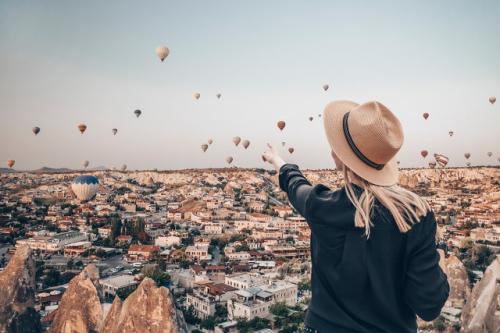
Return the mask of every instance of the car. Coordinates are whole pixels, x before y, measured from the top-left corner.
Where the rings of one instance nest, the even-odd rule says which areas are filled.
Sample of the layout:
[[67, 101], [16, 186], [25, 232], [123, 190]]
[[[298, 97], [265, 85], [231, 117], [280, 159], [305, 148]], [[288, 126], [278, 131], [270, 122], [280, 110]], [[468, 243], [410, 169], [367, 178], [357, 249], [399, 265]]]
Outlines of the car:
[[139, 262], [134, 262], [136, 263], [132, 263], [132, 267], [139, 267], [139, 268], [143, 266], [143, 263]]

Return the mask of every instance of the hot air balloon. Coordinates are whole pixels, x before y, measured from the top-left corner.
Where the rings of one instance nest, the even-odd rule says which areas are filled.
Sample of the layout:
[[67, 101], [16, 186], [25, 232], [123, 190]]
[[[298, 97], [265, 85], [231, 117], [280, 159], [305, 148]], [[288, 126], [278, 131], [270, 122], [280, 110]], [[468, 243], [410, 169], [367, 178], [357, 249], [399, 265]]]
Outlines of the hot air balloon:
[[429, 117], [429, 113], [426, 112], [424, 113], [423, 114], [424, 119], [427, 119]]
[[465, 153], [464, 156], [466, 159], [469, 159], [471, 155], [470, 153]]
[[11, 168], [15, 165], [15, 160], [7, 160], [7, 165], [10, 169]]
[[487, 156], [490, 157], [494, 154], [491, 152], [487, 152]]
[[38, 127], [33, 127], [32, 132], [36, 135], [40, 132], [40, 128]]
[[428, 156], [428, 151], [426, 150], [422, 150], [421, 152], [421, 156], [424, 158], [426, 158], [427, 154]]
[[198, 100], [200, 97], [201, 96], [200, 93], [194, 93], [193, 96], [194, 99]]
[[318, 117], [321, 118], [323, 116], [320, 114], [318, 114]]
[[313, 119], [313, 117], [311, 115], [309, 118], [309, 121], [312, 121]]
[[400, 161], [397, 161], [397, 165], [399, 166], [400, 165]]
[[156, 53], [159, 58], [163, 62], [165, 58], [169, 55], [169, 49], [165, 46], [161, 46], [156, 49]]
[[294, 150], [295, 149], [291, 147], [289, 148], [288, 149], [289, 153], [292, 154], [293, 154]]
[[249, 147], [250, 143], [250, 141], [248, 140], [243, 140], [242, 144], [245, 149], [247, 149]]
[[96, 194], [98, 190], [99, 186], [99, 182], [96, 177], [87, 175], [82, 175], [84, 176], [79, 176], [74, 179], [71, 184], [71, 188], [73, 192], [79, 200], [83, 201], [87, 201], [93, 198]]
[[468, 161], [466, 164], [467, 167], [470, 167], [471, 165], [470, 161], [469, 163]]
[[86, 131], [87, 127], [86, 125], [82, 123], [83, 124], [79, 124], [78, 127], [79, 130], [82, 135], [85, 131]]
[[236, 147], [237, 146], [238, 146], [241, 141], [241, 138], [239, 136], [235, 136], [232, 140]]
[[489, 101], [492, 105], [493, 104], [496, 102], [496, 97], [495, 96], [491, 96], [490, 98], [489, 96]]
[[329, 89], [329, 85], [328, 84], [324, 84], [322, 87], [324, 91], [327, 91]]
[[113, 135], [116, 135], [118, 131], [118, 129], [114, 128], [112, 130]]
[[208, 143], [210, 146], [213, 142], [213, 139], [209, 138], [211, 139], [208, 139]]
[[125, 164], [124, 163], [121, 167], [121, 171], [125, 171], [127, 169], [127, 165]]
[[436, 166], [436, 162], [429, 162], [429, 168], [434, 169]]
[[449, 160], [449, 158], [444, 155], [440, 154], [434, 154], [434, 157], [438, 165], [443, 168], [448, 164]]
[[207, 152], [206, 151], [208, 148], [208, 144], [203, 144], [202, 143], [201, 148], [203, 151], [203, 152]]
[[264, 155], [261, 155], [261, 157], [263, 161], [263, 162], [267, 162], [267, 161]]
[[222, 95], [219, 93], [215, 95], [217, 96], [216, 97], [219, 99], [220, 99]]
[[449, 131], [448, 133], [451, 138], [454, 134], [454, 132], [453, 131]]
[[277, 125], [278, 127], [281, 131], [285, 128], [286, 124], [285, 121], [278, 121]]
[[230, 157], [226, 157], [226, 161], [229, 165], [230, 164], [233, 162], [233, 157], [229, 156]]
[[138, 109], [134, 111], [134, 113], [138, 119], [139, 115], [140, 117], [142, 113], [142, 111]]
[[87, 168], [89, 164], [89, 161], [88, 160], [84, 160], [82, 163], [82, 166], [85, 168]]
[[282, 146], [285, 146], [286, 144], [286, 142], [281, 142]]

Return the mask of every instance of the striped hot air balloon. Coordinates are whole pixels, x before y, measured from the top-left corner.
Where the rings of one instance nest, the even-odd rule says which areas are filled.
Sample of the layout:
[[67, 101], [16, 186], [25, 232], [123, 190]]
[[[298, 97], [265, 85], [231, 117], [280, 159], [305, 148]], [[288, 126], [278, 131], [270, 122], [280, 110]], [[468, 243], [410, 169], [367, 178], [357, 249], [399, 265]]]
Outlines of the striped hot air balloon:
[[74, 179], [71, 184], [71, 188], [76, 197], [81, 201], [87, 201], [93, 198], [96, 194], [98, 190], [99, 186], [99, 180], [93, 176], [86, 175], [82, 176], [79, 176]]

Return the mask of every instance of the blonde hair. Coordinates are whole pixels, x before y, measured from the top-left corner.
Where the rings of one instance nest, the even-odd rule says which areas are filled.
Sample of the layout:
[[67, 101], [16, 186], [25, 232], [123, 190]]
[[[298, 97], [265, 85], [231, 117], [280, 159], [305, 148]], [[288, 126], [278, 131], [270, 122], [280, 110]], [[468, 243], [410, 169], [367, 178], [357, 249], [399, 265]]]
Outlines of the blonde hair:
[[[364, 228], [366, 237], [370, 237], [370, 230], [373, 225], [371, 219], [372, 212], [375, 201], [375, 199], [390, 212], [400, 232], [405, 233], [409, 231], [414, 223], [416, 223], [431, 210], [428, 203], [416, 194], [397, 185], [385, 187], [372, 184], [358, 176], [354, 172], [344, 165], [343, 172], [347, 196], [350, 200], [356, 209], [354, 223], [356, 227]], [[354, 191], [352, 184], [354, 178], [357, 185], [364, 190], [359, 197]]]

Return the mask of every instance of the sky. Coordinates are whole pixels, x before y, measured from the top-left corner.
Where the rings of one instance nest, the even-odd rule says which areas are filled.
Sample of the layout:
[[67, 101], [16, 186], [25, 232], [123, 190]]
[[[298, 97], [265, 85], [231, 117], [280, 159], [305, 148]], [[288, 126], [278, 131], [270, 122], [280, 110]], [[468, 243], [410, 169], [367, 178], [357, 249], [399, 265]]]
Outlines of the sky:
[[[328, 102], [340, 98], [362, 103], [373, 100], [381, 101], [401, 119], [405, 133], [405, 142], [398, 156], [402, 167], [423, 167], [436, 152], [450, 156], [450, 166], [464, 166], [464, 152], [470, 152], [472, 165], [497, 165], [500, 152], [500, 2], [459, 0], [426, 1], [200, 1], [165, 1], [89, 0], [83, 1], [5, 0], [0, 2], [0, 160], [15, 159], [17, 169], [35, 169], [43, 166], [80, 168], [83, 160], [90, 160], [90, 167], [128, 165], [129, 169], [169, 169], [223, 167], [227, 156], [234, 156], [234, 165], [242, 167], [266, 167], [260, 157], [267, 142], [278, 145], [286, 160], [305, 168], [331, 168], [332, 164], [320, 114]], [[155, 49], [162, 44], [170, 48], [170, 55], [163, 63], [155, 56]], [[231, 141], [235, 135], [250, 140], [250, 148], [235, 147]], [[204, 154], [199, 146], [210, 138], [215, 141]], [[275, 127], [278, 120], [286, 120], [287, 126], [282, 133]], [[79, 122], [89, 127], [83, 136], [77, 131]], [[499, 101], [492, 106], [487, 99], [495, 94]], [[35, 125], [42, 129], [37, 137], [30, 131]], [[430, 153], [425, 161], [419, 154], [424, 148]], [[133, 116], [134, 109], [143, 110], [140, 118]], [[324, 83], [331, 85], [327, 93], [321, 89]], [[198, 101], [191, 97], [195, 92], [202, 94]], [[422, 118], [424, 111], [431, 114], [427, 121]], [[285, 150], [289, 147], [296, 148], [292, 155]], [[113, 137], [111, 129], [118, 128], [118, 134]]]

